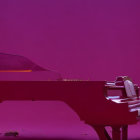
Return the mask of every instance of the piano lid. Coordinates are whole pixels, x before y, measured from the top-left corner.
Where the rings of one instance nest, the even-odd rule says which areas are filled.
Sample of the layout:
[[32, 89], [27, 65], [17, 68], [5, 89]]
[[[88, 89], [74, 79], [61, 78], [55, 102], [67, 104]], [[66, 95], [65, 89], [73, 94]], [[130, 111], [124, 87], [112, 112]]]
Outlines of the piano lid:
[[46, 69], [34, 63], [25, 57], [17, 55], [8, 54], [2, 53], [0, 53], [0, 81], [35, 81], [58, 80], [62, 80], [62, 78], [60, 74], [56, 72]]
[[44, 71], [48, 70], [36, 64], [27, 58], [23, 56], [18, 55], [14, 55], [10, 54], [0, 53], [0, 70], [25, 70], [40, 71]]

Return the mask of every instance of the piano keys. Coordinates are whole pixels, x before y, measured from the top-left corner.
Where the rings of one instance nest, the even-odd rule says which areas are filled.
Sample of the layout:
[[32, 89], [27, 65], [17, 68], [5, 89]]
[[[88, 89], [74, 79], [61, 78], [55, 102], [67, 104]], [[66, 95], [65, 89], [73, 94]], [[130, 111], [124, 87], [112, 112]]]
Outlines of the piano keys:
[[[121, 76], [117, 77], [116, 81], [112, 82], [107, 82], [105, 86], [106, 90], [105, 88], [105, 95], [107, 99], [118, 104], [127, 103], [128, 109], [129, 112], [132, 113], [137, 112], [137, 115], [135, 117], [136, 121], [139, 121], [140, 119], [140, 104], [139, 93], [139, 89], [138, 85], [134, 84], [133, 83], [131, 79], [129, 77], [125, 76]], [[126, 125], [121, 125], [122, 129], [122, 139], [125, 140], [127, 139], [127, 132], [128, 124], [132, 124], [131, 121], [129, 123], [125, 122], [125, 124]], [[110, 96], [108, 95], [108, 91], [110, 90], [114, 91], [121, 91], [121, 95], [119, 96], [114, 96], [116, 95]], [[119, 140], [120, 138], [120, 134], [119, 130], [120, 128], [118, 130], [119, 133], [115, 135], [117, 136], [118, 135]], [[124, 114], [119, 114], [122, 115], [126, 115]], [[125, 130], [123, 127], [125, 126]], [[113, 138], [116, 139], [117, 139], [117, 138]], [[128, 117], [130, 117], [129, 115]]]

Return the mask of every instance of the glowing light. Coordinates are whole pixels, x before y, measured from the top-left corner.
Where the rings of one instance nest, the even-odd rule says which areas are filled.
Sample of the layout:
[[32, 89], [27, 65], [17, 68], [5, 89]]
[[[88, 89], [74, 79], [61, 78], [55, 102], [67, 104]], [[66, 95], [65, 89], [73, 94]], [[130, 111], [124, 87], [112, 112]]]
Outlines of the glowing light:
[[0, 72], [32, 72], [32, 70], [0, 70]]

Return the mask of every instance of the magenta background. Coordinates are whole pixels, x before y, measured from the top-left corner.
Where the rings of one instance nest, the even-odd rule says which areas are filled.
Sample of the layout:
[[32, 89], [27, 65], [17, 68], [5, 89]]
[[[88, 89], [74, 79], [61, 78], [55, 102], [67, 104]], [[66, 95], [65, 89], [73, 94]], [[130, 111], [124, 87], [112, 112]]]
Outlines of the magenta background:
[[140, 0], [119, 0], [115, 1], [109, 0], [0, 0], [0, 52], [23, 55], [29, 58], [38, 64], [47, 68], [57, 71], [62, 74], [63, 77], [68, 78], [90, 79], [95, 80], [113, 80], [118, 75], [128, 75], [138, 83], [140, 74], [139, 75], [140, 68], [139, 64], [140, 60], [139, 54], [140, 50], [140, 17], [139, 19], [140, 11]]
[[[114, 1], [110, 0], [0, 0], [0, 52], [23, 55], [42, 66], [61, 73], [64, 78], [75, 78], [89, 80], [114, 80], [117, 75], [129, 75], [136, 83], [140, 83], [139, 79], [140, 75], [140, 67], [139, 65], [140, 59], [139, 55], [140, 51], [140, 0], [118, 0]], [[40, 136], [43, 130], [45, 135], [62, 136], [66, 135], [76, 137], [87, 137], [82, 134], [88, 133], [88, 137], [93, 137], [97, 138], [95, 131], [87, 126], [83, 126], [83, 124], [72, 110], [66, 108], [68, 107], [60, 102], [37, 102], [39, 103], [31, 102], [5, 102], [0, 106], [2, 115], [0, 117], [1, 126], [0, 131], [17, 130], [21, 133], [29, 135], [33, 133]], [[135, 131], [135, 127], [129, 136], [140, 137], [138, 131]], [[44, 113], [46, 114], [44, 119]], [[42, 118], [40, 122], [40, 117]]]

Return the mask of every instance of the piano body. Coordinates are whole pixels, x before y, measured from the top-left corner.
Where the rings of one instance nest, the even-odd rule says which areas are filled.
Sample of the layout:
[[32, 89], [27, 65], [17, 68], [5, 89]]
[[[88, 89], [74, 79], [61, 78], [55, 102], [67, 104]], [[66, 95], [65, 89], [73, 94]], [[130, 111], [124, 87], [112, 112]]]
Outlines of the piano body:
[[[86, 123], [90, 125], [95, 129], [99, 136], [100, 140], [111, 140], [109, 139], [118, 140], [122, 139], [127, 140], [127, 129], [129, 124], [134, 124], [138, 122], [140, 114], [140, 102], [138, 92], [138, 85], [133, 86], [133, 84], [128, 77], [119, 77], [115, 82], [97, 81], [80, 81], [76, 80], [64, 81], [58, 73], [42, 68], [26, 58], [22, 56], [0, 53], [0, 102], [7, 100], [30, 100], [35, 101], [40, 100], [59, 100], [64, 102], [74, 109], [81, 119]], [[116, 91], [121, 91], [121, 95], [117, 97], [114, 95], [109, 97], [108, 91], [111, 90]], [[107, 126], [112, 126], [112, 137], [108, 134], [105, 128]]]
[[[138, 96], [131, 98], [127, 97], [124, 86], [119, 86], [113, 85], [113, 82], [109, 83], [105, 81], [72, 81], [74, 80], [68, 81], [60, 81], [52, 80], [54, 81], [45, 80], [45, 72], [5, 72], [0, 73], [0, 101], [11, 100], [30, 100], [35, 101], [40, 100], [57, 100], [62, 101], [69, 105], [79, 116], [83, 120], [94, 128], [98, 134], [101, 140], [107, 140], [111, 139], [116, 140], [121, 140], [121, 135], [120, 131], [122, 131], [122, 139], [127, 140], [127, 128], [129, 124], [133, 124], [137, 123], [139, 118], [138, 113], [138, 109], [140, 101]], [[118, 90], [122, 91], [122, 97], [118, 97], [110, 98], [107, 94], [107, 90]], [[107, 126], [112, 126], [112, 137], [108, 134], [105, 128]]]

